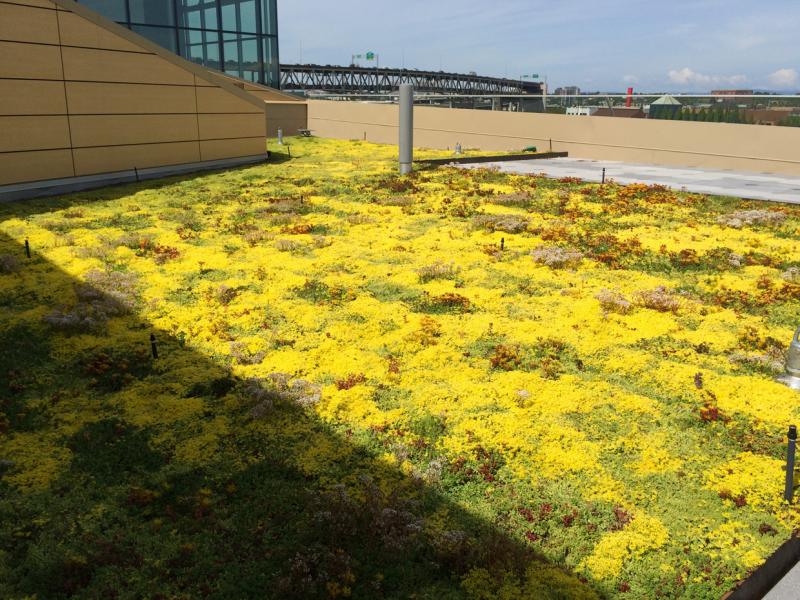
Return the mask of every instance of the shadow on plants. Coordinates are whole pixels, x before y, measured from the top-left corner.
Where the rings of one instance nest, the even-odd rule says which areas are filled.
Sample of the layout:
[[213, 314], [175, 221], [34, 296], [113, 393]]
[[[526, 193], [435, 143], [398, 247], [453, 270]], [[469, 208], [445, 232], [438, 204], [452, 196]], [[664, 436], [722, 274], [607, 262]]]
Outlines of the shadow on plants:
[[[348, 432], [340, 434], [314, 414], [315, 386], [280, 376], [261, 381], [236, 379], [228, 369], [136, 316], [132, 303], [111, 288], [121, 279], [97, 279], [98, 288], [79, 282], [37, 254], [25, 260], [22, 245], [0, 235], [0, 255], [21, 257], [15, 267], [0, 275], [6, 285], [0, 286], [0, 364], [3, 383], [0, 407], [0, 597], [35, 595], [42, 598], [333, 598], [350, 596], [364, 598], [489, 598], [511, 581], [525, 598], [594, 598], [592, 589], [572, 575], [542, 560], [523, 544], [444, 498], [434, 483], [404, 473], [378, 458], [380, 448]], [[149, 353], [150, 333], [158, 340], [159, 359]], [[441, 427], [440, 423], [422, 423], [426, 429]]]

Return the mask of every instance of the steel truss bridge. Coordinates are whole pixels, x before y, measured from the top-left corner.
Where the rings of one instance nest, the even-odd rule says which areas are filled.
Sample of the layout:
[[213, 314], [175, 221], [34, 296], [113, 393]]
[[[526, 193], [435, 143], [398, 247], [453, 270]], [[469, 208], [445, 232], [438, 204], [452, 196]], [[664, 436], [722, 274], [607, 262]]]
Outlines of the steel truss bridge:
[[280, 65], [281, 89], [288, 92], [318, 91], [335, 94], [383, 94], [396, 92], [402, 83], [413, 84], [415, 92], [448, 95], [478, 95], [521, 94], [542, 95], [542, 87], [540, 83], [473, 75], [405, 69], [328, 66], [314, 65]]

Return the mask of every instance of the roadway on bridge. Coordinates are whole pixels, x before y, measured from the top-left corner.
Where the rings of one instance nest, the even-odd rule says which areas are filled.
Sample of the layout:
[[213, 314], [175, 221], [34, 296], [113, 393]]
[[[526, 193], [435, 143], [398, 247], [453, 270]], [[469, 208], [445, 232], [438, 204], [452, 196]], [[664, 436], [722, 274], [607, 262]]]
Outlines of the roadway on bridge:
[[461, 165], [465, 168], [498, 167], [502, 172], [527, 174], [542, 173], [551, 178], [577, 177], [590, 182], [601, 182], [603, 168], [606, 168], [606, 178], [621, 184], [638, 183], [665, 185], [673, 189], [705, 194], [800, 204], [800, 176], [739, 172], [725, 170], [656, 166], [652, 165], [573, 158], [497, 162], [475, 165]]

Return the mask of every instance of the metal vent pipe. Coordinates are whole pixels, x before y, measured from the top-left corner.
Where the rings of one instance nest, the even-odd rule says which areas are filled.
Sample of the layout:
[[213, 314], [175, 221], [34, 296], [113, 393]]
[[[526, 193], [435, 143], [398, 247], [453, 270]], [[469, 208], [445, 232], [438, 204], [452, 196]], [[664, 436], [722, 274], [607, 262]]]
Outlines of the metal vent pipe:
[[399, 167], [401, 175], [405, 175], [411, 172], [413, 159], [413, 86], [409, 84], [401, 84], [399, 87]]

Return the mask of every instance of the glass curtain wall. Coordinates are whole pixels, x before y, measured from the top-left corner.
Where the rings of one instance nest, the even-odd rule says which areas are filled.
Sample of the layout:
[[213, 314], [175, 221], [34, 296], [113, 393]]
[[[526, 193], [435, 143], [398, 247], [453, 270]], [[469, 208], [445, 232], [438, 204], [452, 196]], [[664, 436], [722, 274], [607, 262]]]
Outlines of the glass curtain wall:
[[277, 0], [78, 0], [93, 10], [125, 26], [189, 60], [243, 79], [279, 88], [278, 38], [277, 33]]

